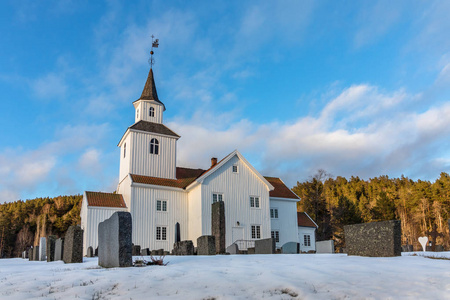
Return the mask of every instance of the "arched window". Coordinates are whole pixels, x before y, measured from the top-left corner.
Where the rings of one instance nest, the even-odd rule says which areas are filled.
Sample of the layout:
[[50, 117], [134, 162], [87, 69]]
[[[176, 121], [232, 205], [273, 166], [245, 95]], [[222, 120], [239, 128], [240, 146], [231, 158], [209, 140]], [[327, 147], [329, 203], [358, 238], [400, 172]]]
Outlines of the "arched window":
[[157, 139], [153, 138], [152, 140], [151, 138], [150, 145], [150, 154], [159, 154], [159, 143]]
[[126, 155], [126, 143], [124, 145], [123, 152], [123, 156], [125, 159]]
[[150, 117], [154, 117], [154, 108], [152, 107], [150, 107], [149, 111], [149, 115]]

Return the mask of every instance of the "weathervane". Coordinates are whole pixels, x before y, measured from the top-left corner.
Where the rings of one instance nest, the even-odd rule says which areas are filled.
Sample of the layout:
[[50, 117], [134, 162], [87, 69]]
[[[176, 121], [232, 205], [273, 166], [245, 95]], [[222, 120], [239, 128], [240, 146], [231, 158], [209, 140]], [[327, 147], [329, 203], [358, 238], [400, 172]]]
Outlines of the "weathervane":
[[148, 62], [149, 62], [151, 69], [152, 67], [155, 63], [154, 58], [153, 60], [153, 55], [154, 53], [153, 48], [158, 48], [159, 44], [159, 39], [154, 39], [154, 35], [151, 36], [152, 40], [152, 47], [150, 53], [151, 56]]

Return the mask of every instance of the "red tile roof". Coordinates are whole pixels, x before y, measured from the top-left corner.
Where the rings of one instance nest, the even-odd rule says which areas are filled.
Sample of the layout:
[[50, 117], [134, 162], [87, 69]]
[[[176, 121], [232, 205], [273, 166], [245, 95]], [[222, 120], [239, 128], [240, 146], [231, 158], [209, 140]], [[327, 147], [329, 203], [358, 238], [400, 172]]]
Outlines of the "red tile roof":
[[280, 178], [272, 177], [265, 177], [267, 176], [263, 177], [273, 186], [274, 186], [274, 190], [269, 193], [270, 197], [283, 198], [296, 199], [300, 198], [288, 188]]
[[195, 179], [202, 175], [205, 171], [201, 169], [196, 169], [184, 168], [176, 167], [176, 175], [177, 179], [169, 179], [154, 177], [132, 174], [130, 174], [133, 182], [147, 184], [163, 186], [179, 188], [185, 189], [188, 186], [195, 181]]
[[126, 208], [126, 204], [125, 203], [122, 195], [120, 194], [107, 193], [97, 192], [92, 192], [86, 191], [86, 195], [88, 204], [88, 206], [111, 207], [122, 208]]
[[298, 226], [307, 227], [312, 227], [317, 228], [316, 224], [313, 222], [305, 212], [297, 212], [297, 214]]

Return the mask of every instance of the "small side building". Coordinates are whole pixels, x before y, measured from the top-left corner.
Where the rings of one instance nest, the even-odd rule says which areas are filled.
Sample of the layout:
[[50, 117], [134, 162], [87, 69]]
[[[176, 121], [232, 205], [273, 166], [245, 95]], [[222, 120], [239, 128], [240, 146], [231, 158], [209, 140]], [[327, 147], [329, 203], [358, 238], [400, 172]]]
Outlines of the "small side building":
[[306, 212], [297, 212], [298, 232], [298, 238], [300, 245], [300, 252], [316, 251], [316, 230], [318, 226], [311, 218]]

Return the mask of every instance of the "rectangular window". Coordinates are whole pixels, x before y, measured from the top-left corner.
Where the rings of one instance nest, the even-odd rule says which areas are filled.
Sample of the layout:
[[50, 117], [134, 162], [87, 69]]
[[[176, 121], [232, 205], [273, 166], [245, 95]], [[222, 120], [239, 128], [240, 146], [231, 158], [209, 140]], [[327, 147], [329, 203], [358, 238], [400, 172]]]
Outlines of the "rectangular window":
[[165, 200], [157, 200], [156, 205], [156, 210], [159, 211], [167, 211], [167, 201]]
[[260, 206], [260, 204], [259, 197], [255, 197], [251, 196], [250, 199], [250, 207], [255, 208], [259, 208]]
[[217, 193], [213, 193], [213, 203], [220, 202], [218, 201], [223, 201], [223, 194]]
[[126, 155], [126, 144], [125, 142], [123, 149], [123, 156], [125, 159]]
[[270, 211], [270, 217], [273, 219], [278, 219], [278, 209], [276, 208], [271, 208]]
[[311, 246], [311, 240], [310, 235], [304, 235], [304, 246], [308, 246], [307, 247]]
[[232, 168], [232, 172], [234, 173], [238, 173], [238, 166], [237, 165], [233, 165]]
[[156, 229], [156, 240], [166, 240], [167, 236], [167, 227], [157, 226]]
[[279, 231], [271, 231], [271, 237], [276, 240], [274, 241], [278, 243], [279, 241]]
[[252, 225], [251, 227], [252, 233], [251, 231], [252, 239], [260, 239], [261, 237], [260, 225]]

